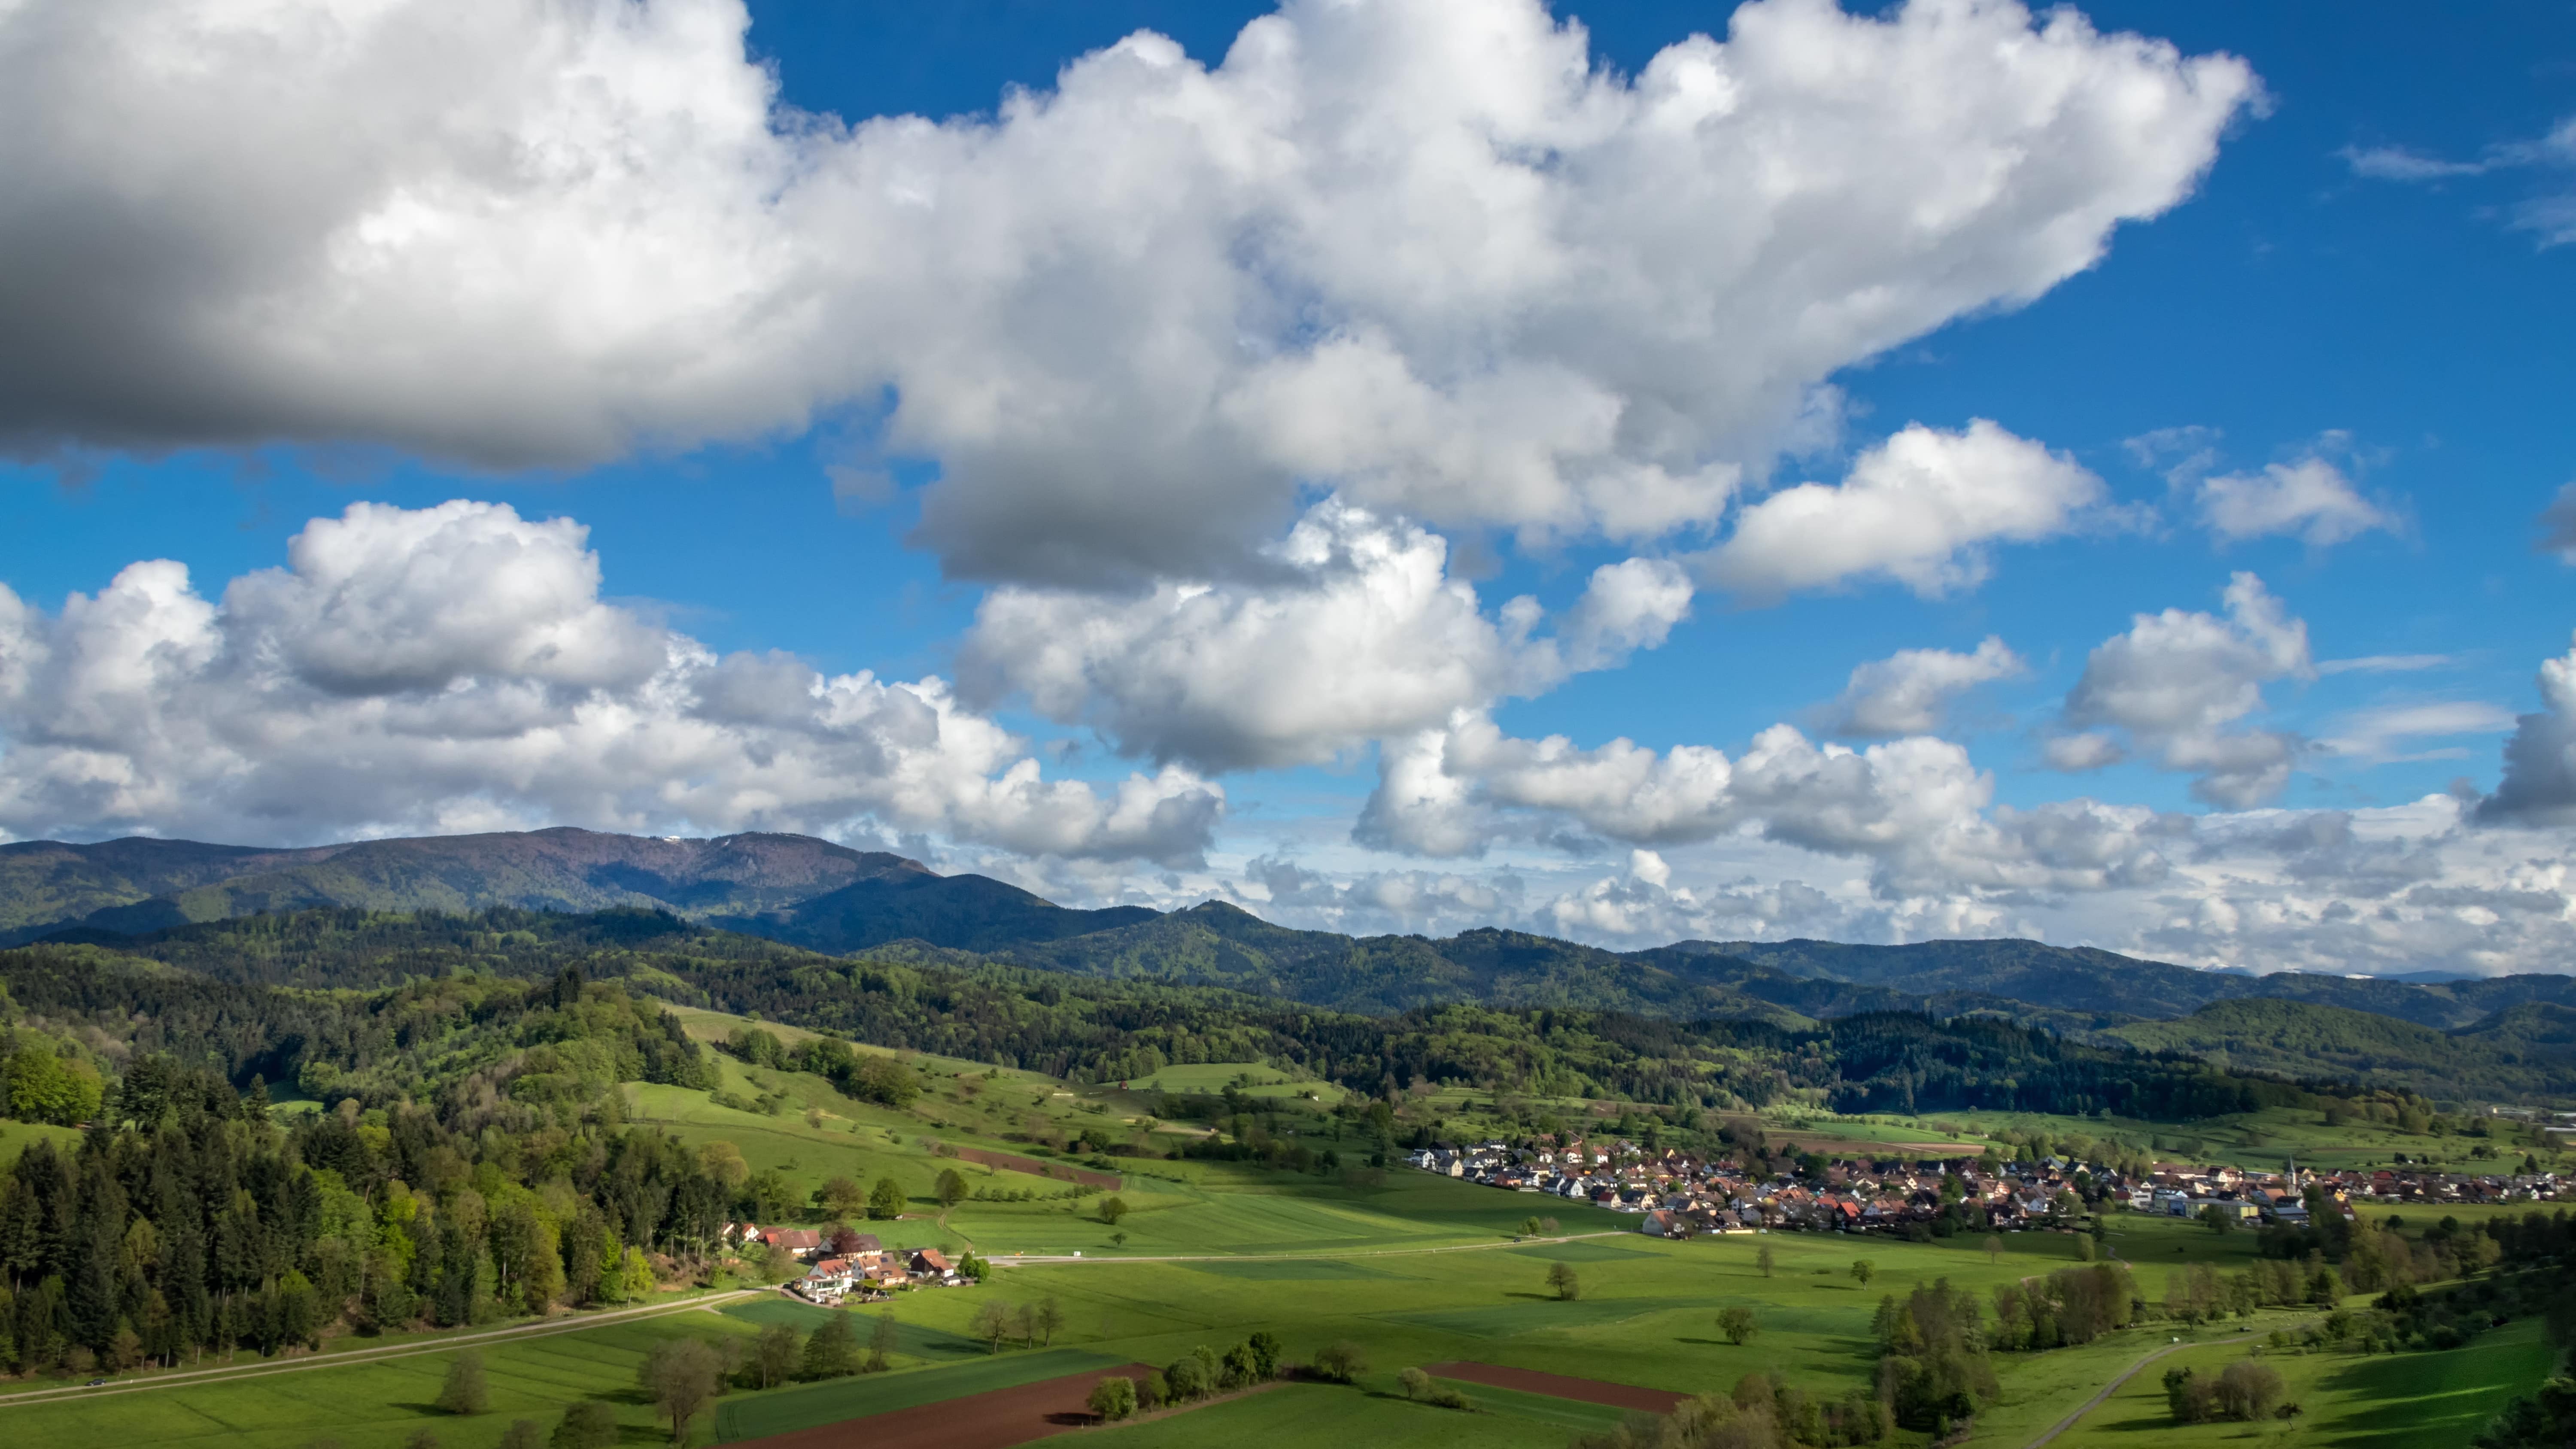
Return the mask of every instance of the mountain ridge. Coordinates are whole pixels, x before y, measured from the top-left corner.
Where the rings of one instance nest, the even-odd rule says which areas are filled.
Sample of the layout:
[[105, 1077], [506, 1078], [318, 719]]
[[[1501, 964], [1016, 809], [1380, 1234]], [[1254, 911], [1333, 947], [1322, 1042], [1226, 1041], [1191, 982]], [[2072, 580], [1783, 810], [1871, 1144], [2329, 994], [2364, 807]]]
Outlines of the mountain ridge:
[[1880, 1011], [1998, 1015], [2065, 1035], [2097, 1037], [2138, 1021], [2171, 1021], [2232, 998], [2299, 1000], [2461, 1031], [2523, 1002], [2576, 1007], [2576, 977], [2551, 974], [2432, 983], [2208, 970], [2026, 940], [1948, 940], [1897, 945], [1689, 940], [1624, 952], [1492, 926], [1437, 939], [1416, 935], [1353, 936], [1281, 926], [1222, 900], [1164, 913], [1137, 905], [1073, 910], [990, 876], [937, 873], [919, 861], [792, 834], [749, 832], [709, 838], [643, 837], [559, 827], [542, 831], [400, 838], [281, 849], [135, 838], [85, 845], [39, 841], [0, 846], [0, 947], [53, 936], [123, 937], [252, 914], [323, 907], [464, 913], [501, 906], [575, 913], [640, 908], [825, 954], [945, 960], [972, 958], [1072, 974], [1213, 986], [1341, 1010], [1382, 1013], [1459, 1001], [1797, 1023]]

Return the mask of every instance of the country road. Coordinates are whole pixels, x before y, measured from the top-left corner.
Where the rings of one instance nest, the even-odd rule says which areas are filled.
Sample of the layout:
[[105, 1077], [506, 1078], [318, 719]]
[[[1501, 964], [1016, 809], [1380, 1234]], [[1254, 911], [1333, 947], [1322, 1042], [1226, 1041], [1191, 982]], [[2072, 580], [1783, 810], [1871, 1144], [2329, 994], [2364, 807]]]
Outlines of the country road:
[[735, 1290], [668, 1303], [569, 1317], [427, 1341], [284, 1360], [183, 1371], [134, 1380], [111, 1380], [99, 1387], [76, 1385], [0, 1396], [0, 1410], [19, 1405], [77, 1398], [86, 1399], [276, 1374], [382, 1362], [392, 1359], [575, 1331], [642, 1318], [714, 1307], [740, 1298], [756, 1296], [763, 1290]]
[[2098, 1407], [2127, 1382], [2158, 1359], [2183, 1349], [2242, 1342], [2257, 1336], [2247, 1333], [2228, 1338], [2186, 1343], [2171, 1343], [2148, 1354], [2112, 1380], [2092, 1398], [2031, 1442], [2025, 1449], [2041, 1449]]

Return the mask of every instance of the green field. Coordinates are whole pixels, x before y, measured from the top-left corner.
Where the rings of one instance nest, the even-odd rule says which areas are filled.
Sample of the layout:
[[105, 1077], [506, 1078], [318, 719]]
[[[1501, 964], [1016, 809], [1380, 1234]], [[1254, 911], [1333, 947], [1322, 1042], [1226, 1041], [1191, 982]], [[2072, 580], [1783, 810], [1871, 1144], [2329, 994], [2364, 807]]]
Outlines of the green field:
[[[926, 1092], [903, 1111], [846, 1098], [821, 1078], [720, 1059], [715, 1091], [628, 1084], [628, 1113], [691, 1143], [731, 1141], [755, 1170], [779, 1170], [801, 1195], [834, 1176], [895, 1179], [912, 1199], [904, 1218], [864, 1224], [893, 1244], [971, 1247], [997, 1264], [982, 1287], [901, 1294], [893, 1373], [729, 1395], [698, 1429], [697, 1443], [756, 1437], [1132, 1361], [1159, 1364], [1268, 1329], [1298, 1361], [1337, 1339], [1357, 1343], [1370, 1365], [1354, 1387], [1288, 1383], [1093, 1434], [1122, 1449], [1238, 1438], [1267, 1446], [1557, 1446], [1620, 1415], [1597, 1406], [1468, 1385], [1468, 1412], [1409, 1402], [1396, 1386], [1402, 1368], [1461, 1358], [1690, 1393], [1723, 1392], [1753, 1369], [1835, 1399], [1872, 1381], [1872, 1322], [1881, 1297], [1944, 1278], [1985, 1300], [1996, 1286], [2078, 1262], [2074, 1236], [2041, 1232], [1927, 1241], [1802, 1234], [1739, 1235], [1677, 1243], [1643, 1237], [1636, 1218], [1405, 1170], [1301, 1172], [1159, 1155], [1207, 1130], [1150, 1120], [1148, 1087], [1200, 1094], [1237, 1084], [1296, 1132], [1337, 1132], [1283, 1073], [1244, 1063], [1169, 1068], [1127, 1092], [912, 1055]], [[614, 1403], [630, 1443], [656, 1435], [635, 1371], [651, 1344], [674, 1333], [742, 1342], [772, 1323], [810, 1329], [825, 1311], [773, 1296], [485, 1345], [494, 1411], [458, 1420], [431, 1409], [450, 1352], [333, 1365], [331, 1357], [405, 1341], [337, 1338], [312, 1369], [51, 1402], [0, 1401], [0, 1430], [12, 1443], [125, 1446], [145, 1443], [297, 1449], [327, 1437], [347, 1449], [396, 1449], [426, 1427], [445, 1449], [493, 1446], [515, 1416], [551, 1427], [567, 1403], [591, 1397]], [[2450, 1354], [2276, 1356], [2304, 1415], [2261, 1430], [2260, 1443], [2406, 1446], [2464, 1443], [2503, 1398], [2537, 1383], [2551, 1361], [2532, 1324], [2519, 1323]], [[1777, 1136], [1868, 1145], [1949, 1142], [1973, 1152], [2008, 1130], [2235, 1139], [2244, 1153], [2296, 1146], [2305, 1162], [2379, 1150], [2384, 1128], [2334, 1129], [2283, 1112], [2176, 1127], [1965, 1112], [1926, 1120], [1782, 1112], [1763, 1122]], [[1995, 1357], [2004, 1397], [1978, 1416], [1974, 1443], [2019, 1449], [2149, 1352], [2184, 1341], [2174, 1361], [2215, 1368], [2247, 1349], [2209, 1340], [2306, 1322], [2316, 1311], [2272, 1310], [2248, 1322], [2186, 1330], [2144, 1325], [2079, 1348]], [[2107, 1243], [2154, 1303], [2173, 1274], [2202, 1263], [2233, 1271], [2255, 1257], [2255, 1233], [2215, 1234], [2184, 1220], [2116, 1213], [2106, 1218]], [[940, 1148], [974, 1146], [1035, 1157], [1088, 1126], [1154, 1154], [1114, 1158], [1128, 1214], [1113, 1227], [1097, 1216], [1102, 1194], [1071, 1194], [1061, 1178], [970, 1165]], [[2060, 1442], [2071, 1445], [2187, 1444], [2249, 1437], [2244, 1426], [2175, 1427], [2164, 1411], [2160, 1365], [2132, 1381]], [[971, 1332], [981, 1305], [1055, 1301], [1064, 1326], [1048, 1347], [994, 1349]], [[932, 1184], [952, 1168], [982, 1193], [941, 1216]], [[1721, 1309], [1752, 1308], [1760, 1334], [1741, 1346], [1718, 1333]], [[1455, 1090], [1409, 1108], [1416, 1121], [1492, 1099]], [[2495, 1210], [2397, 1208], [2415, 1231], [2448, 1214], [2472, 1223]], [[689, 1011], [692, 1034], [721, 1039], [743, 1020]], [[65, 1130], [0, 1126], [0, 1154], [41, 1135], [70, 1140]], [[1563, 1241], [1522, 1241], [1529, 1217], [1556, 1217]], [[1559, 1265], [1576, 1271], [1579, 1295], [1562, 1301], [1547, 1280]], [[719, 1104], [718, 1094], [777, 1101], [775, 1113]], [[1848, 1271], [1865, 1256], [1876, 1271], [1866, 1289]], [[862, 1343], [882, 1309], [858, 1309]]]

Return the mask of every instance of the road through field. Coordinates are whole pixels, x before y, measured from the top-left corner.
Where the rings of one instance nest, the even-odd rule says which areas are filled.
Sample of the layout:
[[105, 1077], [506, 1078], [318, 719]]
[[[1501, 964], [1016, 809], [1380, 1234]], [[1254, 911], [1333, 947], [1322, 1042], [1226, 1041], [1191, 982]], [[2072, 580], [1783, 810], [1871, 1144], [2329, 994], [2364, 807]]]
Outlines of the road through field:
[[734, 1290], [680, 1301], [564, 1318], [428, 1341], [310, 1356], [304, 1358], [182, 1371], [129, 1381], [111, 1380], [97, 1387], [83, 1385], [0, 1395], [0, 1409], [24, 1404], [109, 1396], [258, 1376], [380, 1362], [391, 1359], [587, 1329], [649, 1317], [700, 1309], [710, 1310], [740, 1298], [760, 1296], [759, 1290]]
[[2248, 1333], [2229, 1338], [2186, 1343], [2176, 1342], [2154, 1350], [2113, 1379], [2093, 1397], [2028, 1444], [2025, 1449], [2041, 1449], [2101, 1405], [2132, 1378], [2157, 1360], [2183, 1349], [2242, 1342], [2257, 1335]]
[[1501, 1250], [1606, 1237], [1620, 1238], [1638, 1235], [1628, 1229], [1548, 1237], [1527, 1237], [1487, 1243], [1471, 1243], [1424, 1247], [1297, 1253], [1085, 1256], [1072, 1254], [1024, 1255], [998, 1255], [987, 1260], [995, 1267], [1119, 1263], [1162, 1263], [1327, 1260]]

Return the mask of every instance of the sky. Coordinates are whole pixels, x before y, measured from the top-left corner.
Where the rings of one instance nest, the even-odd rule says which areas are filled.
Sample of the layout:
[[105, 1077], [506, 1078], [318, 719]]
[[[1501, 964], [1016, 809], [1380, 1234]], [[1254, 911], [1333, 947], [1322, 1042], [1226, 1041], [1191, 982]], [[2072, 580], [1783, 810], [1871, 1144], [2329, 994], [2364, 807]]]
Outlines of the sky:
[[1437, 934], [1498, 924], [1624, 947], [1681, 939], [2033, 937], [2210, 966], [2399, 974], [2569, 970], [2576, 789], [2576, 349], [2576, 7], [2100, 5], [1291, 0], [1291, 4], [598, 0], [27, 0], [0, 20], [0, 840], [161, 835], [264, 845], [564, 825], [665, 835], [795, 830], [1003, 877], [1071, 905], [1228, 901], [1295, 926]]

